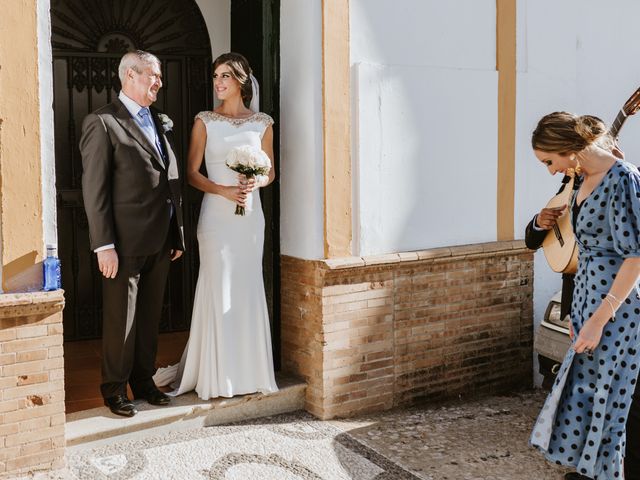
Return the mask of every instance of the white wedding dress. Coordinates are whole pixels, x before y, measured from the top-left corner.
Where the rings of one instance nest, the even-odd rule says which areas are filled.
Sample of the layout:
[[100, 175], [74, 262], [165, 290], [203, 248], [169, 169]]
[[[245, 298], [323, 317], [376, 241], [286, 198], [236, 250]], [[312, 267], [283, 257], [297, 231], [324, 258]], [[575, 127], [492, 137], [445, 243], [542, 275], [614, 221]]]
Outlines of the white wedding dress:
[[[245, 216], [235, 215], [236, 204], [219, 195], [204, 193], [197, 231], [200, 259], [200, 269], [196, 288], [189, 339], [179, 364], [159, 369], [153, 379], [158, 386], [171, 385], [174, 390], [170, 395], [176, 395], [195, 390], [200, 398], [205, 399], [257, 392], [267, 393], [277, 391], [273, 368], [270, 328], [262, 274], [262, 263], [265, 223], [258, 191], [249, 193]], [[248, 144], [260, 148], [262, 136], [273, 120], [265, 113], [256, 113], [247, 119], [231, 119], [207, 110], [195, 116], [204, 122], [207, 134], [205, 160], [208, 178], [221, 185], [237, 185], [238, 174], [225, 165], [225, 159], [231, 148]]]

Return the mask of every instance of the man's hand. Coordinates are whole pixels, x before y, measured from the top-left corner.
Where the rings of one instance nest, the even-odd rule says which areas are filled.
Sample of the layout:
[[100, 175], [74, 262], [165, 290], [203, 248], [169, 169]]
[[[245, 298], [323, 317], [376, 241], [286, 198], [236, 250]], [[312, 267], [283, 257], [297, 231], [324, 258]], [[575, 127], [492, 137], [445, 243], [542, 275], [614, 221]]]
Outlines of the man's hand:
[[116, 277], [118, 270], [118, 264], [119, 262], [117, 253], [115, 248], [109, 249], [97, 252], [97, 257], [99, 269], [105, 278], [110, 278], [112, 279]]
[[182, 250], [172, 249], [170, 252], [170, 257], [171, 261], [175, 261], [176, 260], [182, 256], [183, 252]]
[[558, 217], [562, 215], [563, 211], [568, 207], [565, 205], [559, 207], [543, 208], [537, 216], [535, 222], [537, 227], [546, 230], [550, 230], [557, 222]]

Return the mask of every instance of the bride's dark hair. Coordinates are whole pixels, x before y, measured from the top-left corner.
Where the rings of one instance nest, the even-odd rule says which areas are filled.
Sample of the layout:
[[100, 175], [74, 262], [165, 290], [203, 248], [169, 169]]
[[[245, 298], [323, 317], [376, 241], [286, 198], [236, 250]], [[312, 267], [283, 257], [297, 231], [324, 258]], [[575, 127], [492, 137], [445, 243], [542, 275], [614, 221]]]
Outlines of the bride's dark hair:
[[233, 52], [229, 52], [221, 55], [214, 60], [213, 67], [213, 73], [220, 65], [226, 65], [230, 68], [232, 76], [241, 84], [241, 96], [244, 104], [248, 108], [253, 97], [253, 92], [252, 83], [250, 77], [252, 71], [246, 58], [241, 54]]

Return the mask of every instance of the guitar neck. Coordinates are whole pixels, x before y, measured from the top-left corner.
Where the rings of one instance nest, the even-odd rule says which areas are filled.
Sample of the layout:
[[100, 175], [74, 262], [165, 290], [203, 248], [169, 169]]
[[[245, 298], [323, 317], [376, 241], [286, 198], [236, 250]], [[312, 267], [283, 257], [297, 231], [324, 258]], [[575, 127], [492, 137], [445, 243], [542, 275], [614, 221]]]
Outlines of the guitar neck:
[[620, 110], [615, 119], [609, 131], [610, 135], [616, 140], [622, 127], [628, 117], [623, 110]]

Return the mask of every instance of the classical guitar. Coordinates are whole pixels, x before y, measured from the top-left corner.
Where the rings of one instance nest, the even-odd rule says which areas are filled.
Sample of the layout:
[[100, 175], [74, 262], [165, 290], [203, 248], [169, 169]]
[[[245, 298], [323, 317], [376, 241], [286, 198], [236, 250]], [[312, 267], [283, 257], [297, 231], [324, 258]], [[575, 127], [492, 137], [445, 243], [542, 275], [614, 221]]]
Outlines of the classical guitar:
[[[565, 273], [575, 273], [577, 269], [578, 250], [573, 230], [569, 208], [566, 208], [553, 227], [547, 234], [542, 245], [545, 257], [553, 271]], [[613, 138], [617, 139], [621, 128], [629, 116], [633, 115], [640, 110], [640, 88], [638, 88], [625, 103], [617, 115], [609, 131]], [[575, 176], [571, 173], [571, 177], [562, 190], [549, 201], [546, 207], [550, 208], [569, 205], [573, 191]]]

